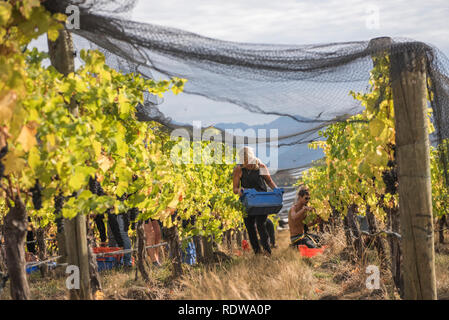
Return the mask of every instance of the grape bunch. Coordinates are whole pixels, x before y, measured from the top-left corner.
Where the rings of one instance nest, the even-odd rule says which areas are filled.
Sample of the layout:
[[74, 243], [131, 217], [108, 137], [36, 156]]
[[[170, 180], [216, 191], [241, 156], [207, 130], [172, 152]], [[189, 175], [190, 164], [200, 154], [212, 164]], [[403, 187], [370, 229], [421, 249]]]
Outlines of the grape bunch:
[[100, 183], [96, 178], [96, 177], [94, 178], [90, 177], [89, 180], [89, 189], [92, 193], [93, 194], [97, 194], [95, 195], [101, 196], [105, 195], [105, 193]]
[[0, 151], [0, 179], [4, 177], [4, 173], [5, 167], [1, 160], [5, 156], [8, 151], [8, 147], [6, 144]]
[[5, 168], [2, 162], [0, 160], [0, 179], [3, 178]]
[[116, 195], [117, 200], [121, 201], [121, 202], [125, 201], [128, 197], [129, 196], [125, 193], [123, 194], [121, 195], [123, 196], [120, 196]]
[[395, 167], [395, 161], [391, 160], [389, 160], [387, 164], [387, 166], [391, 168], [394, 167]]
[[32, 199], [33, 205], [35, 210], [40, 210], [42, 207], [42, 187], [40, 184], [38, 179], [37, 179], [34, 186], [30, 189], [30, 191], [32, 194]]
[[386, 187], [385, 192], [393, 195], [396, 194], [397, 190], [397, 182], [398, 184], [397, 172], [396, 167], [393, 167], [388, 170], [383, 171], [382, 175], [384, 183], [385, 183]]
[[97, 194], [97, 183], [96, 179], [95, 179], [91, 177], [89, 177], [89, 181], [88, 183], [90, 192], [93, 194]]
[[55, 216], [59, 216], [60, 212], [61, 213], [65, 199], [62, 193], [60, 192], [59, 194], [54, 197], [54, 199], [55, 213], [54, 211]]
[[387, 146], [393, 150], [393, 159], [390, 159], [387, 164], [388, 169], [382, 172], [382, 174], [383, 180], [386, 186], [385, 192], [393, 195], [396, 194], [397, 190], [398, 182], [397, 172], [396, 153], [396, 145], [391, 143]]
[[139, 214], [139, 209], [137, 208], [132, 208], [128, 210], [129, 219], [131, 222], [131, 229], [134, 230], [135, 230], [135, 221], [136, 219]]

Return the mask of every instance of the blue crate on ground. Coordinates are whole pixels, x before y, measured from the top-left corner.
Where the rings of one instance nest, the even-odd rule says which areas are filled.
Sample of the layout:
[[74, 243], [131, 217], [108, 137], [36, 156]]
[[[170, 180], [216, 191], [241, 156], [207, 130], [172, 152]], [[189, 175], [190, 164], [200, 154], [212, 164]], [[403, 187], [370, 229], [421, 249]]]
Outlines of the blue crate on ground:
[[181, 257], [183, 262], [188, 264], [190, 265], [194, 265], [196, 262], [196, 249], [195, 245], [193, 241], [190, 241], [185, 249], [186, 250], [181, 250]]
[[[37, 266], [30, 266], [26, 268], [26, 272], [27, 274], [31, 274], [31, 273], [39, 271], [39, 265], [35, 265]], [[50, 270], [56, 268], [57, 264], [56, 262], [48, 262], [47, 265]]]
[[245, 189], [240, 199], [246, 209], [247, 215], [260, 215], [275, 214], [279, 212], [283, 206], [283, 198], [284, 188], [277, 188], [270, 192], [259, 192], [254, 189]]
[[97, 261], [98, 271], [109, 270], [113, 269], [116, 265], [117, 267], [117, 261], [115, 257], [102, 257], [101, 259], [97, 259]]
[[29, 274], [30, 274], [39, 270], [39, 266], [31, 266], [26, 268], [26, 273]]

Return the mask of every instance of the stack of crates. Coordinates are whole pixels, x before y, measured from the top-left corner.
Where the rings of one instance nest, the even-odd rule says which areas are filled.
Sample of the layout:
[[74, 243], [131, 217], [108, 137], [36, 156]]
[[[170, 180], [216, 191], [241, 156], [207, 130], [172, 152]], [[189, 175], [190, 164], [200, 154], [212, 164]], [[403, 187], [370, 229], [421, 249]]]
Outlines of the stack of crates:
[[[96, 258], [98, 267], [98, 271], [109, 270], [110, 270], [115, 267], [121, 265], [123, 257], [123, 253], [121, 254], [109, 255], [105, 255], [99, 256]], [[92, 247], [94, 255], [95, 254], [102, 253], [119, 251], [124, 249], [120, 247], [94, 247], [93, 249]]]

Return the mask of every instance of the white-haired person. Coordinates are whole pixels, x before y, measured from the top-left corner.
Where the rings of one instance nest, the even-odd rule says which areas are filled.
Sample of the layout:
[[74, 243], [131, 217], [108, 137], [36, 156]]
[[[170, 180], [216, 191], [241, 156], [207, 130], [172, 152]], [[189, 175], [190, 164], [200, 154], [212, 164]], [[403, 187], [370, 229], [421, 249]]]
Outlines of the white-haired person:
[[[240, 164], [234, 168], [233, 177], [233, 190], [235, 194], [242, 195], [245, 188], [254, 189], [259, 192], [267, 192], [267, 184], [272, 189], [277, 188], [270, 175], [268, 168], [259, 159], [255, 157], [253, 150], [249, 147], [244, 147], [239, 152]], [[245, 226], [248, 232], [249, 240], [255, 254], [261, 253], [257, 232], [258, 231], [261, 245], [267, 255], [271, 255], [271, 250], [269, 242], [269, 238], [266, 227], [267, 215], [257, 215], [251, 216], [247, 215], [244, 219]]]

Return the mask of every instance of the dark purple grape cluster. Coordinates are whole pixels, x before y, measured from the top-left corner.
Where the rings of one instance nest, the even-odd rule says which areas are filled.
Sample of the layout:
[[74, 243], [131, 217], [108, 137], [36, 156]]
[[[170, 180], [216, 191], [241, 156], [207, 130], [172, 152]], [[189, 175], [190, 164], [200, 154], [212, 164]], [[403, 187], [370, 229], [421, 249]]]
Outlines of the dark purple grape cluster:
[[393, 195], [396, 194], [397, 190], [398, 183], [397, 172], [396, 167], [393, 167], [388, 170], [383, 171], [382, 175], [384, 183], [385, 183], [386, 187], [385, 192]]
[[391, 168], [395, 166], [395, 161], [391, 160], [389, 160], [387, 164], [387, 166]]
[[96, 179], [95, 179], [91, 177], [89, 177], [89, 181], [88, 183], [90, 192], [93, 194], [97, 194], [97, 183]]
[[1, 160], [7, 154], [8, 150], [8, 146], [6, 144], [0, 151], [0, 179], [4, 177], [5, 166], [4, 165]]
[[60, 192], [59, 194], [54, 197], [54, 199], [55, 213], [54, 211], [55, 216], [57, 216], [61, 213], [64, 203], [65, 199], [62, 193]]
[[99, 181], [95, 178], [90, 177], [89, 180], [89, 189], [92, 193], [93, 194], [97, 194], [95, 195], [101, 196], [105, 195], [105, 193]]
[[396, 156], [396, 145], [391, 143], [387, 145], [393, 152], [393, 159], [390, 159], [387, 163], [387, 167], [390, 168], [382, 172], [382, 174], [383, 180], [386, 186], [385, 192], [393, 195], [396, 194], [398, 185], [397, 169]]
[[139, 209], [137, 208], [132, 208], [128, 210], [129, 221], [131, 222], [131, 229], [134, 230], [135, 230], [135, 221], [137, 217], [139, 214]]
[[122, 202], [126, 200], [128, 198], [128, 194], [124, 193], [125, 194], [121, 194], [123, 195], [121, 196], [116, 195], [117, 200], [121, 201]]
[[42, 207], [42, 189], [43, 189], [39, 182], [39, 180], [36, 180], [35, 184], [30, 190], [30, 191], [32, 194], [32, 199], [33, 205], [35, 210], [40, 210]]

